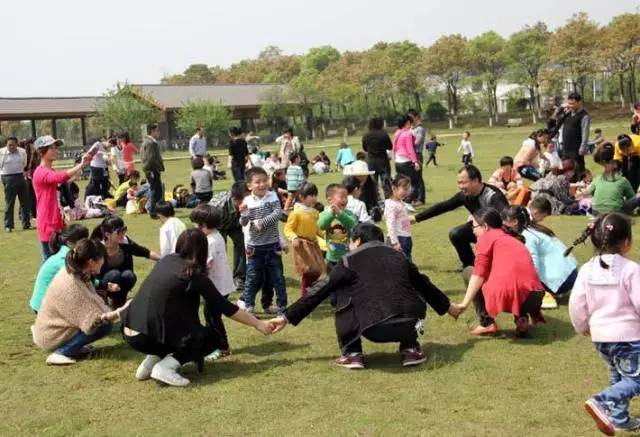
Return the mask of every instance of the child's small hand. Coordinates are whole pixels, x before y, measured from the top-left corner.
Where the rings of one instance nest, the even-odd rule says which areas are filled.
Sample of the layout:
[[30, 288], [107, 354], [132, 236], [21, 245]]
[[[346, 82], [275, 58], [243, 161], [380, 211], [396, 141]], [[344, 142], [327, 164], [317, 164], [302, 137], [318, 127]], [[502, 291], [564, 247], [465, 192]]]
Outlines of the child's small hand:
[[331, 203], [330, 208], [334, 215], [338, 216], [339, 215], [342, 213], [342, 209], [337, 205], [336, 204], [332, 204]]
[[411, 215], [410, 217], [409, 215], [409, 220], [410, 224], [416, 224], [417, 222], [416, 216], [415, 215]]
[[392, 244], [392, 248], [398, 251], [402, 251], [402, 248], [399, 242], [397, 242]]
[[244, 202], [239, 205], [238, 210], [239, 210], [241, 214], [246, 213], [248, 209], [247, 205]]
[[120, 287], [118, 284], [109, 282], [108, 284], [107, 282], [107, 290], [110, 294], [111, 293], [119, 292], [121, 288]]

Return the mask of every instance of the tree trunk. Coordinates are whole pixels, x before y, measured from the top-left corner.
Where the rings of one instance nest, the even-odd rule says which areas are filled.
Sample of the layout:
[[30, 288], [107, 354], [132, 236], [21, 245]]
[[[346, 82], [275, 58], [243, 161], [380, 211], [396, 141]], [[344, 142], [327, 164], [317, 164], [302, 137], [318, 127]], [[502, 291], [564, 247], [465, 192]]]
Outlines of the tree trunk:
[[414, 96], [416, 105], [416, 109], [421, 115], [422, 111], [421, 102], [421, 98], [419, 92], [414, 92]]
[[395, 100], [393, 96], [393, 94], [390, 94], [389, 98], [392, 105], [394, 112], [397, 112], [397, 109]]
[[537, 111], [537, 115], [539, 119], [543, 118], [541, 101], [539, 88], [540, 90], [540, 85], [536, 82], [535, 89]]
[[635, 77], [635, 66], [631, 64], [629, 71], [629, 81], [628, 79], [629, 93], [630, 99], [632, 102], [636, 102], [637, 98], [636, 88]]
[[536, 115], [535, 105], [536, 106], [535, 90], [532, 86], [528, 86], [528, 90], [530, 95], [530, 107], [532, 115], [532, 120], [533, 124], [537, 124]]
[[625, 73], [621, 72], [618, 74], [619, 82], [619, 90], [620, 94], [619, 94], [621, 106], [621, 108], [625, 108], [624, 85], [624, 74]]

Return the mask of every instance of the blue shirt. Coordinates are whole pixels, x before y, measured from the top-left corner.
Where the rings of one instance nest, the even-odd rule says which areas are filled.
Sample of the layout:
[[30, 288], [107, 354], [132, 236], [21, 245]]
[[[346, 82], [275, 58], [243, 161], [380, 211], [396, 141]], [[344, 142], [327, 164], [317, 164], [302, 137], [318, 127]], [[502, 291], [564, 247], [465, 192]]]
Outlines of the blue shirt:
[[540, 280], [549, 290], [555, 293], [566, 280], [577, 268], [577, 261], [572, 255], [564, 257], [564, 252], [566, 247], [559, 238], [551, 237], [534, 229], [529, 228], [524, 230], [522, 234], [525, 239], [525, 244], [530, 253]]
[[351, 148], [340, 148], [336, 157], [336, 162], [339, 166], [343, 167], [352, 163], [355, 161], [355, 157], [352, 152]]
[[43, 300], [50, 284], [55, 276], [65, 265], [65, 258], [70, 249], [66, 246], [62, 246], [58, 252], [48, 258], [41, 266], [36, 278], [31, 299], [29, 305], [35, 312], [39, 311]]

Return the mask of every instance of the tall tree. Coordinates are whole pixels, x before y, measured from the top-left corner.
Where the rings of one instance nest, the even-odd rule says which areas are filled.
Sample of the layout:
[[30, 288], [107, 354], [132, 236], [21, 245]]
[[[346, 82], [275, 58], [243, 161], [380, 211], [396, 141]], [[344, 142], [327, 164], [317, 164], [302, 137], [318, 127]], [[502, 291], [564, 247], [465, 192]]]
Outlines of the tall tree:
[[150, 123], [157, 122], [160, 117], [160, 112], [150, 96], [145, 96], [136, 91], [128, 84], [118, 84], [115, 89], [110, 90], [105, 93], [103, 100], [96, 109], [96, 120], [99, 127], [105, 131], [127, 131], [135, 141], [140, 141], [142, 136], [142, 126]]
[[488, 31], [476, 37], [469, 41], [469, 51], [470, 65], [474, 72], [482, 80], [491, 126], [493, 118], [498, 122], [497, 99], [497, 87], [499, 79], [505, 74], [508, 64], [508, 59], [506, 51], [506, 43], [505, 39], [494, 31]]
[[301, 69], [312, 69], [322, 73], [329, 65], [337, 61], [341, 56], [339, 51], [333, 47], [328, 45], [312, 48], [301, 58]]
[[559, 28], [551, 36], [549, 44], [551, 61], [560, 65], [569, 77], [574, 89], [584, 95], [585, 88], [589, 77], [596, 71], [596, 61], [595, 50], [599, 36], [599, 29], [597, 24], [591, 20], [587, 13], [581, 12], [572, 16], [563, 27]]
[[211, 84], [215, 83], [216, 79], [215, 69], [211, 69], [205, 64], [192, 64], [181, 74], [166, 76], [161, 80], [162, 83], [173, 84]]
[[513, 79], [516, 83], [526, 86], [529, 92], [530, 105], [532, 113], [533, 123], [537, 122], [536, 117], [542, 118], [542, 111], [540, 103], [540, 94], [541, 74], [543, 66], [548, 62], [548, 45], [550, 34], [545, 23], [539, 22], [532, 26], [526, 26], [521, 30], [511, 35], [506, 46], [506, 52], [510, 62], [510, 72]]
[[312, 139], [314, 136], [314, 126], [313, 107], [318, 103], [319, 95], [319, 90], [318, 86], [319, 78], [319, 72], [313, 69], [305, 69], [289, 83], [290, 86], [291, 96], [299, 102], [301, 112], [305, 119], [306, 130]]
[[275, 134], [279, 133], [286, 123], [287, 118], [291, 115], [291, 106], [289, 103], [289, 98], [282, 87], [274, 85], [274, 86], [265, 91], [260, 97], [261, 104], [259, 112], [260, 117], [268, 121], [272, 133]]
[[424, 52], [425, 71], [445, 87], [447, 95], [447, 106], [449, 114], [449, 120], [450, 128], [453, 128], [453, 123], [457, 121], [459, 106], [459, 99], [458, 92], [461, 79], [466, 75], [469, 69], [469, 62], [468, 43], [466, 39], [459, 34], [444, 36], [440, 38]]
[[230, 125], [231, 118], [231, 114], [228, 108], [221, 102], [215, 102], [207, 100], [188, 101], [179, 111], [176, 118], [176, 126], [184, 135], [191, 135], [199, 126], [203, 127], [208, 138], [217, 141], [223, 138], [227, 135], [226, 131]]

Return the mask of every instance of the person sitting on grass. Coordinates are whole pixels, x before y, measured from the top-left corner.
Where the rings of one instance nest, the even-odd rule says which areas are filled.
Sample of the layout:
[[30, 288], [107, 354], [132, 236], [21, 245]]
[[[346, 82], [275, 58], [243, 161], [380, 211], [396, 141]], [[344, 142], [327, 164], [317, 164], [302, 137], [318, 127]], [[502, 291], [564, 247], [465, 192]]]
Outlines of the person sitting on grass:
[[129, 174], [129, 178], [119, 185], [114, 192], [114, 197], [116, 200], [116, 206], [121, 207], [125, 207], [127, 203], [128, 199], [128, 191], [130, 188], [132, 183], [139, 183], [140, 179], [140, 174], [138, 170], [134, 170]]
[[481, 295], [487, 313], [494, 321], [491, 325], [478, 327], [471, 331], [471, 335], [494, 335], [498, 333], [498, 327], [494, 319], [500, 312], [511, 312], [514, 316], [517, 337], [527, 337], [530, 328], [529, 315], [535, 325], [544, 321], [540, 308], [544, 294], [544, 289], [538, 278], [531, 256], [522, 241], [522, 237], [503, 225], [500, 213], [495, 208], [479, 209], [473, 216], [473, 231], [477, 238], [477, 251], [473, 268], [465, 269], [465, 279], [469, 277], [467, 289], [464, 299], [458, 306], [461, 314], [476, 297]]
[[602, 214], [582, 232], [575, 244], [583, 243], [589, 236], [597, 254], [581, 267], [569, 301], [569, 312], [573, 326], [578, 334], [590, 336], [595, 348], [608, 366], [609, 386], [585, 402], [586, 412], [594, 419], [599, 430], [612, 437], [617, 431], [632, 431], [640, 429], [640, 420], [629, 415], [629, 402], [640, 393], [640, 265], [627, 257], [632, 248], [632, 225], [630, 220], [621, 213]]
[[29, 304], [32, 310], [37, 314], [40, 309], [44, 297], [51, 282], [58, 272], [64, 267], [66, 255], [75, 245], [79, 240], [89, 238], [89, 231], [84, 225], [73, 223], [64, 228], [62, 231], [56, 231], [51, 237], [49, 244], [52, 254], [41, 266], [39, 270], [34, 284], [32, 296]]
[[[91, 238], [102, 241], [106, 249], [106, 256], [101, 269], [96, 276], [98, 282], [97, 289], [110, 291], [107, 297], [111, 298], [113, 308], [118, 308], [125, 304], [128, 294], [133, 288], [137, 280], [134, 270], [133, 256], [146, 258], [156, 261], [161, 257], [156, 253], [151, 251], [147, 248], [137, 244], [126, 236], [127, 228], [123, 220], [117, 216], [108, 216], [92, 231]], [[109, 283], [118, 285], [118, 290], [113, 290]]]
[[595, 161], [604, 167], [603, 174], [595, 178], [588, 188], [588, 192], [592, 197], [592, 207], [594, 215], [612, 212], [631, 212], [635, 204], [636, 194], [628, 180], [620, 173], [620, 162], [613, 159], [614, 157], [614, 148], [609, 142], [600, 148], [594, 158]]
[[359, 224], [353, 231], [350, 246], [352, 250], [335, 265], [326, 281], [322, 281], [313, 286], [308, 294], [287, 308], [283, 315], [270, 321], [276, 333], [290, 323], [296, 326], [329, 296], [335, 293], [337, 304], [335, 315], [336, 328], [341, 355], [335, 362], [338, 366], [350, 369], [361, 369], [365, 367], [362, 346], [362, 337], [376, 343], [399, 343], [402, 367], [415, 366], [425, 362], [427, 358], [418, 341], [418, 335], [422, 333], [422, 321], [425, 317], [427, 303], [440, 315], [455, 314], [456, 309], [451, 304], [448, 297], [424, 275], [401, 253], [385, 245], [383, 231], [374, 224]]
[[531, 218], [531, 221], [536, 224], [540, 224], [544, 221], [546, 217], [552, 215], [552, 206], [548, 199], [541, 197], [537, 197], [531, 200], [527, 206], [527, 208]]
[[87, 346], [112, 332], [113, 324], [119, 318], [120, 310], [111, 311], [96, 292], [91, 282], [91, 277], [99, 273], [105, 259], [105, 249], [101, 242], [84, 238], [78, 241], [65, 257], [65, 268], [60, 270], [50, 284], [32, 328], [33, 340], [38, 347], [53, 352], [45, 359], [48, 365], [62, 365], [76, 363], [76, 358], [88, 355], [91, 349]]
[[200, 301], [202, 297], [211, 310], [224, 315], [240, 323], [253, 327], [264, 335], [270, 334], [274, 328], [269, 323], [259, 320], [222, 297], [207, 275], [208, 246], [206, 237], [200, 230], [191, 228], [181, 234], [176, 245], [176, 253], [163, 258], [155, 265], [122, 315], [122, 331], [124, 340], [136, 351], [147, 355], [138, 367], [135, 376], [140, 381], [151, 378], [172, 386], [187, 386], [191, 381], [177, 373], [177, 369], [185, 363], [195, 362], [202, 371], [203, 358], [222, 346], [222, 336], [214, 326], [202, 327], [199, 317]]
[[562, 241], [556, 237], [553, 231], [545, 226], [532, 221], [527, 209], [521, 206], [512, 206], [502, 212], [503, 221], [506, 226], [525, 238], [525, 244], [532, 258], [537, 274], [546, 291], [542, 304], [542, 309], [554, 309], [558, 307], [557, 299], [562, 299], [570, 294], [577, 276], [577, 260], [572, 256], [565, 256], [566, 247]]
[[518, 193], [519, 189], [523, 184], [520, 174], [513, 168], [514, 163], [513, 158], [504, 155], [500, 160], [498, 169], [494, 171], [488, 182], [490, 184], [500, 189], [509, 201], [515, 198]]
[[[208, 247], [207, 267], [209, 278], [220, 294], [226, 299], [236, 289], [232, 273], [228, 263], [225, 241], [219, 230], [222, 223], [222, 210], [211, 205], [200, 204], [191, 211], [190, 220], [206, 235]], [[205, 302], [204, 314], [207, 326], [215, 328], [220, 335], [221, 347], [205, 357], [204, 361], [211, 361], [231, 355], [226, 330], [221, 317], [221, 313], [212, 308], [209, 304]]]
[[175, 248], [177, 240], [180, 234], [186, 230], [186, 226], [183, 221], [175, 217], [175, 210], [171, 203], [165, 201], [161, 201], [156, 204], [156, 212], [158, 215], [159, 220], [162, 224], [159, 234], [160, 246], [160, 252], [159, 256], [163, 257], [172, 253], [175, 253]]
[[204, 168], [204, 160], [200, 157], [194, 157], [192, 160], [191, 185], [193, 192], [199, 201], [205, 203], [210, 201], [213, 195], [213, 177], [211, 173]]

